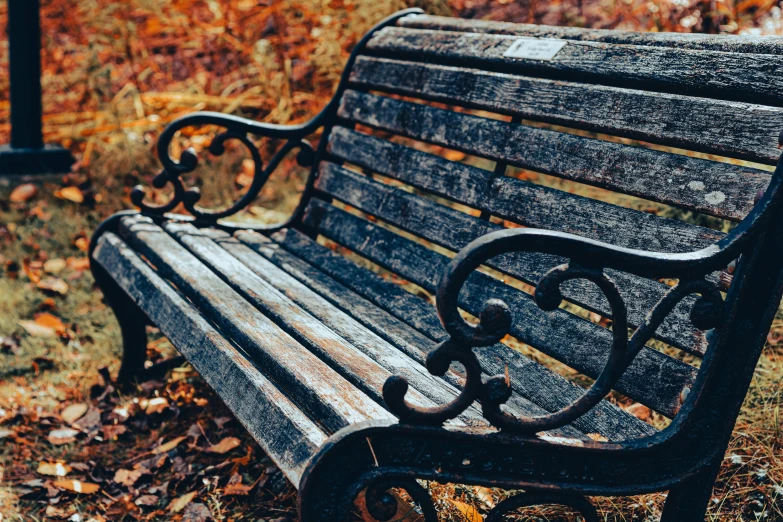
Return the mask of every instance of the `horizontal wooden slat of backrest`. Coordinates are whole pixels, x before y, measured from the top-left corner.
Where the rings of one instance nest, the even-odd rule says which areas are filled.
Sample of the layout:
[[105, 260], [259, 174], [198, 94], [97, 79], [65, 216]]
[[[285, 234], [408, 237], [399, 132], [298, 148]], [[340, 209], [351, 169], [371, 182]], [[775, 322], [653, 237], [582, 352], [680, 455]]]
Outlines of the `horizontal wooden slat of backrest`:
[[[580, 196], [505, 176], [494, 177], [491, 172], [347, 129], [339, 126], [332, 131], [328, 150], [334, 155], [350, 163], [494, 215], [530, 227], [567, 232], [624, 247], [651, 251], [684, 252], [696, 250], [720, 240], [725, 234], [713, 230]], [[335, 165], [324, 163], [322, 168], [331, 171], [338, 169]]]
[[475, 116], [355, 91], [346, 91], [339, 108], [340, 117], [375, 128], [523, 168], [729, 219], [741, 219], [753, 205], [760, 186], [765, 189], [770, 175], [755, 169], [636, 147]]
[[783, 55], [783, 38], [776, 36], [719, 35], [688, 33], [654, 32], [635, 32], [615, 30], [554, 26], [456, 18], [426, 15], [416, 15], [402, 18], [396, 24], [402, 27], [450, 31], [513, 35], [543, 38], [550, 38], [645, 46], [673, 47], [679, 49], [710, 50], [736, 53], [769, 54]]
[[380, 90], [576, 128], [594, 131], [666, 145], [776, 165], [780, 152], [778, 142], [783, 126], [783, 108], [679, 95], [505, 74], [481, 70], [363, 56], [358, 59], [352, 71], [351, 81], [354, 86], [366, 89]]
[[[610, 331], [560, 309], [546, 313], [536, 306], [529, 295], [485, 274], [475, 272], [470, 278], [460, 294], [460, 306], [472, 314], [478, 314], [489, 298], [502, 298], [513, 311], [514, 320], [510, 331], [515, 337], [587, 375], [595, 378], [604, 366], [611, 340]], [[341, 210], [322, 201], [312, 200], [304, 219], [307, 226], [384, 268], [392, 271], [432, 292], [446, 268], [449, 258], [390, 231]], [[688, 365], [652, 349], [644, 348], [617, 384], [616, 390], [668, 416], [673, 416], [680, 407], [683, 388], [691, 387], [697, 371]]]
[[[323, 163], [315, 187], [328, 195], [404, 230], [453, 251], [459, 251], [471, 241], [501, 227], [396, 188], [373, 181], [366, 177], [327, 163]], [[607, 271], [622, 290], [626, 300], [630, 323], [638, 325], [668, 288], [665, 284], [615, 271]], [[693, 299], [686, 299], [672, 312], [657, 333], [662, 340], [695, 354], [703, 354], [706, 344], [703, 334], [692, 327], [688, 316]], [[545, 272], [564, 261], [551, 256], [534, 253], [516, 253], [498, 257], [486, 264], [491, 267], [531, 284], [537, 284]], [[572, 281], [564, 285], [564, 296], [573, 302], [607, 316], [608, 306], [605, 297], [594, 285], [581, 281]]]
[[783, 75], [780, 71], [783, 56], [619, 44], [571, 40], [550, 60], [535, 60], [506, 57], [504, 53], [518, 40], [519, 36], [390, 27], [377, 32], [367, 45], [368, 52], [391, 57], [399, 57], [495, 70], [502, 72], [529, 74], [636, 88], [649, 89], [778, 106], [783, 106]]

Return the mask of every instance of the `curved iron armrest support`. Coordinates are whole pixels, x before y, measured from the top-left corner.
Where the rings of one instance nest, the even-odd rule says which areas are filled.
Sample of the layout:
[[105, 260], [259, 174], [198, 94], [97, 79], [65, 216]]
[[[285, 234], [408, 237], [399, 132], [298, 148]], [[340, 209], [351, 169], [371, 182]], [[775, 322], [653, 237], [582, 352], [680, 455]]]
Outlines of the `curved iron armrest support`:
[[[660, 253], [623, 248], [570, 234], [536, 229], [504, 229], [487, 234], [471, 242], [451, 261], [439, 284], [437, 295], [438, 314], [450, 337], [428, 353], [426, 363], [428, 370], [435, 375], [444, 375], [452, 362], [459, 362], [466, 368], [466, 383], [458, 397], [448, 404], [431, 408], [419, 408], [406, 402], [407, 381], [399, 377], [391, 377], [384, 385], [384, 398], [390, 408], [404, 423], [438, 425], [459, 415], [476, 400], [480, 400], [485, 418], [494, 426], [514, 433], [529, 434], [552, 430], [569, 424], [595, 406], [606, 396], [667, 316], [681, 300], [692, 294], [700, 295], [691, 311], [691, 321], [698, 329], [707, 330], [720, 326], [726, 308], [721, 291], [706, 276], [736, 260], [767, 225], [783, 199], [783, 167], [780, 162], [764, 195], [751, 212], [731, 233], [716, 243], [698, 251], [686, 253]], [[574, 279], [586, 279], [597, 285], [609, 301], [612, 322], [613, 342], [604, 368], [593, 384], [581, 397], [562, 409], [542, 416], [517, 418], [501, 410], [501, 405], [511, 397], [511, 386], [504, 376], [493, 376], [482, 383], [481, 368], [473, 350], [496, 343], [508, 333], [512, 323], [512, 313], [502, 300], [488, 299], [475, 327], [459, 315], [458, 302], [459, 292], [471, 274], [490, 259], [510, 252], [536, 252], [566, 258], [568, 262], [552, 269], [539, 281], [534, 294], [535, 303], [545, 311], [555, 310], [563, 300], [561, 284]], [[627, 308], [614, 281], [605, 274], [604, 269], [613, 269], [649, 278], [670, 278], [680, 280], [657, 303], [628, 339]]]
[[[424, 13], [420, 8], [401, 10], [381, 21], [356, 44], [345, 66], [335, 95], [317, 115], [305, 123], [294, 125], [267, 124], [235, 116], [212, 112], [200, 112], [188, 115], [173, 122], [162, 132], [156, 148], [164, 170], [153, 179], [153, 186], [160, 189], [170, 183], [175, 190], [171, 200], [162, 205], [151, 205], [145, 202], [146, 190], [140, 186], [135, 187], [131, 194], [131, 200], [146, 216], [159, 217], [173, 210], [181, 203], [194, 218], [196, 223], [228, 229], [240, 228], [271, 232], [288, 226], [297, 220], [303, 212], [317, 172], [317, 159], [325, 153], [326, 135], [335, 117], [340, 100], [347, 86], [354, 63], [374, 34], [405, 16]], [[219, 211], [212, 211], [196, 207], [201, 195], [197, 188], [185, 189], [180, 176], [195, 170], [198, 164], [198, 157], [192, 149], [185, 150], [177, 161], [170, 154], [170, 145], [177, 133], [186, 127], [214, 125], [227, 129], [215, 137], [208, 148], [213, 155], [221, 155], [225, 150], [225, 143], [230, 140], [237, 140], [249, 151], [254, 165], [253, 181], [245, 194], [230, 207]], [[299, 204], [291, 217], [284, 223], [272, 226], [255, 226], [218, 223], [218, 220], [234, 215], [250, 204], [258, 195], [270, 176], [288, 154], [298, 148], [297, 162], [302, 166], [311, 167], [310, 175]], [[284, 140], [284, 144], [265, 167], [258, 149], [247, 135]], [[317, 151], [304, 139], [320, 128], [326, 129]]]

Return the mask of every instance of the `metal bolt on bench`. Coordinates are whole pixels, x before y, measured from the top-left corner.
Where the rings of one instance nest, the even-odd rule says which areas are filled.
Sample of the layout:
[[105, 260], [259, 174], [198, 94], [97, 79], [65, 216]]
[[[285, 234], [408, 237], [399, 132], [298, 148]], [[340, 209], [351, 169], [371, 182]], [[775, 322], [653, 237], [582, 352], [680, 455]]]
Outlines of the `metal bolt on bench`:
[[[302, 521], [343, 521], [362, 490], [372, 515], [386, 521], [397, 511], [389, 489], [404, 488], [429, 522], [437, 519], [435, 504], [420, 479], [524, 490], [497, 505], [486, 519], [497, 522], [519, 507], [560, 503], [594, 522], [599, 518], [588, 497], [668, 491], [662, 521], [702, 521], [731, 432], [783, 292], [783, 214], [778, 141], [783, 122], [783, 38], [634, 33], [449, 19], [407, 10], [384, 21], [355, 46], [333, 100], [313, 119], [302, 125], [270, 125], [216, 113], [196, 113], [171, 124], [157, 147], [164, 168], [154, 186], [173, 185], [175, 197], [162, 207], [147, 203], [144, 188], [135, 189], [132, 200], [141, 210], [114, 215], [94, 233], [91, 256], [95, 276], [122, 325], [125, 349], [119, 380], [130, 381], [144, 369], [145, 323], [154, 323], [206, 379], [299, 491], [299, 516]], [[180, 176], [194, 170], [199, 160], [192, 151], [173, 159], [168, 147], [179, 130], [204, 124], [222, 127], [209, 152], [220, 155], [228, 141], [238, 141], [251, 153], [256, 175], [247, 193], [226, 211], [199, 208], [199, 191], [185, 188]], [[286, 223], [273, 227], [239, 225], [223, 221], [249, 205], [287, 154], [312, 170], [297, 209]], [[729, 233], [562, 190], [558, 178], [734, 223]], [[513, 338], [590, 378], [584, 388], [500, 341]], [[660, 431], [606, 399], [612, 392], [672, 420]], [[436, 306], [341, 254], [347, 251], [437, 296]], [[284, 144], [266, 166], [250, 137], [281, 140]], [[428, 152], [421, 142], [484, 160], [458, 162]], [[552, 182], [536, 183], [510, 169], [537, 172]], [[192, 217], [168, 214], [181, 204]], [[318, 237], [342, 246], [341, 250], [326, 249]], [[316, 148], [305, 139], [322, 131]]]

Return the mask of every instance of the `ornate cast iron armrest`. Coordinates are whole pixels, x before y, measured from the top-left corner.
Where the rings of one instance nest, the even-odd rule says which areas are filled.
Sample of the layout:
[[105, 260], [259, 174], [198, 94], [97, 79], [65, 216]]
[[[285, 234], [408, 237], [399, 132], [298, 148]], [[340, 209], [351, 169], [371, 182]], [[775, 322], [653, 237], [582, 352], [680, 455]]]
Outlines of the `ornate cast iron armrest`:
[[[145, 215], [160, 216], [171, 211], [181, 203], [197, 222], [215, 226], [220, 219], [236, 214], [250, 204], [258, 195], [272, 173], [289, 153], [298, 148], [297, 161], [302, 166], [313, 166], [314, 149], [304, 138], [320, 127], [323, 117], [318, 116], [306, 124], [287, 126], [261, 123], [225, 114], [209, 112], [199, 112], [184, 117], [174, 122], [163, 131], [157, 144], [158, 154], [164, 170], [153, 179], [153, 186], [160, 189], [170, 182], [174, 189], [174, 196], [164, 205], [151, 205], [145, 202], [146, 191], [142, 186], [135, 187], [131, 195], [131, 200]], [[237, 140], [249, 151], [254, 166], [253, 181], [245, 194], [227, 209], [212, 211], [196, 207], [201, 195], [198, 188], [185, 189], [181, 179], [182, 175], [191, 172], [197, 167], [198, 158], [192, 149], [185, 150], [177, 161], [170, 154], [170, 145], [177, 133], [184, 128], [202, 125], [214, 125], [227, 129], [212, 140], [208, 148], [213, 155], [222, 155], [225, 150], [225, 143], [230, 140]], [[248, 135], [287, 140], [271, 159], [268, 165], [264, 166], [260, 153]], [[272, 230], [268, 227], [254, 227], [265, 230]], [[245, 224], [241, 228], [250, 228]]]
[[[700, 295], [691, 310], [691, 321], [698, 329], [707, 330], [719, 325], [724, 314], [724, 301], [719, 289], [705, 277], [738, 258], [757, 234], [767, 226], [781, 199], [781, 168], [780, 163], [764, 195], [751, 212], [734, 230], [720, 241], [702, 250], [686, 253], [657, 253], [624, 248], [564, 233], [534, 229], [505, 229], [490, 233], [471, 242], [452, 260], [442, 277], [437, 291], [437, 308], [440, 319], [450, 337], [430, 352], [426, 362], [428, 370], [435, 375], [444, 375], [452, 362], [460, 362], [466, 369], [466, 383], [459, 396], [449, 404], [427, 409], [415, 407], [404, 400], [408, 382], [399, 377], [391, 377], [384, 386], [384, 398], [392, 411], [404, 422], [416, 424], [440, 424], [459, 415], [475, 401], [479, 400], [486, 418], [496, 427], [523, 434], [552, 430], [568, 424], [588, 411], [606, 396], [665, 318], [682, 299], [692, 294]], [[604, 368], [591, 387], [578, 399], [561, 410], [538, 417], [515, 418], [500, 408], [511, 396], [511, 387], [504, 376], [494, 376], [482, 382], [481, 369], [473, 350], [496, 343], [508, 333], [512, 323], [512, 313], [505, 302], [495, 299], [488, 299], [476, 325], [469, 324], [460, 314], [458, 307], [460, 290], [473, 272], [494, 257], [513, 252], [536, 252], [565, 258], [567, 262], [550, 270], [536, 286], [534, 300], [540, 308], [547, 311], [556, 310], [562, 301], [561, 284], [574, 279], [586, 279], [597, 285], [607, 298], [611, 313], [613, 342]], [[626, 306], [614, 281], [605, 274], [605, 269], [613, 269], [651, 278], [670, 278], [680, 280], [657, 303], [629, 338]]]

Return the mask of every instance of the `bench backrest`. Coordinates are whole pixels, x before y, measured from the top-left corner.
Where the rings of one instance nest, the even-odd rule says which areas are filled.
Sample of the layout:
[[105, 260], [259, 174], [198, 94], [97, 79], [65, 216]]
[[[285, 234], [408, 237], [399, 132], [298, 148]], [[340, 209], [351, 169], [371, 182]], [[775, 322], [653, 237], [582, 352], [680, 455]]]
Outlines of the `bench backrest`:
[[[304, 226], [432, 293], [450, 256], [481, 235], [505, 226], [523, 226], [568, 232], [629, 248], [667, 252], [691, 252], [719, 240], [734, 223], [746, 216], [770, 181], [771, 166], [777, 164], [783, 119], [783, 39], [641, 34], [460, 20], [411, 15], [376, 34], [356, 61], [338, 110], [338, 122], [329, 130], [327, 156], [319, 163], [316, 193], [305, 214]], [[606, 299], [593, 284], [575, 281], [566, 285], [565, 296], [572, 308], [543, 313], [529, 297], [530, 287], [561, 260], [535, 253], [500, 256], [487, 267], [495, 272], [464, 290], [460, 307], [476, 315], [490, 296], [505, 299], [516, 314], [511, 334], [524, 343], [594, 379], [603, 367], [611, 341]], [[708, 337], [691, 324], [688, 313], [695, 299], [688, 299], [674, 310], [616, 387], [619, 392], [671, 418], [676, 415], [696, 378], [698, 361], [708, 347]], [[638, 324], [669, 287], [667, 283], [611, 272], [626, 300], [631, 328]], [[728, 289], [732, 276], [728, 272], [712, 274], [715, 284]]]

